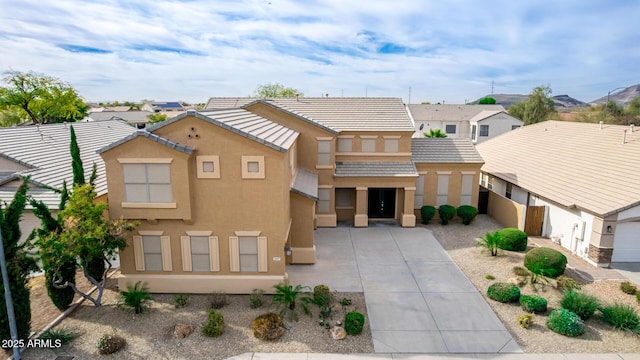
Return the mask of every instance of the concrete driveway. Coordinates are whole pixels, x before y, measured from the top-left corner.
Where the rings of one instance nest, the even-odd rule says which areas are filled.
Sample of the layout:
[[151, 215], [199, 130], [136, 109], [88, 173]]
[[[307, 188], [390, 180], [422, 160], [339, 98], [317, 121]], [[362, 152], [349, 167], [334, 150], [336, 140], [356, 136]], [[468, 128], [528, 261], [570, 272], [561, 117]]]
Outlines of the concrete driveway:
[[478, 291], [440, 245], [431, 232], [423, 228], [371, 227], [367, 228], [324, 228], [316, 230], [317, 263], [313, 265], [295, 265], [287, 267], [290, 283], [312, 286], [324, 284], [340, 292], [364, 292], [375, 351], [382, 353], [520, 353], [521, 349]]

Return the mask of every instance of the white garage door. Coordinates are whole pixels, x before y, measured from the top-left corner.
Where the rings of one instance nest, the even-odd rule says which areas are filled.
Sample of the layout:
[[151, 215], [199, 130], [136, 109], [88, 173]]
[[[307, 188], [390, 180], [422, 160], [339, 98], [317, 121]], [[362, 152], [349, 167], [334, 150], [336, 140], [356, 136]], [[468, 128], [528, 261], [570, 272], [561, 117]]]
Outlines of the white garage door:
[[612, 259], [612, 262], [640, 262], [640, 222], [633, 222], [621, 223], [616, 225], [614, 241], [614, 247]]

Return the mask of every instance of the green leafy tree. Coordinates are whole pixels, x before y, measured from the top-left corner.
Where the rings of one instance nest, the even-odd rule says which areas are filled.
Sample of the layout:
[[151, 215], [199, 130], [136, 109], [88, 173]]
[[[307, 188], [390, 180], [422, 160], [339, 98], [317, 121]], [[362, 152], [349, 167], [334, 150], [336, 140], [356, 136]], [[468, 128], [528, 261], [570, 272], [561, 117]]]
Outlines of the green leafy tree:
[[149, 118], [149, 121], [147, 121], [147, 124], [152, 124], [156, 123], [161, 122], [167, 119], [167, 115], [162, 113], [153, 113], [146, 116]]
[[0, 127], [9, 127], [20, 124], [24, 121], [20, 113], [20, 109], [16, 107], [10, 107], [0, 111]]
[[0, 227], [9, 277], [9, 285], [1, 281], [0, 290], [0, 335], [2, 339], [11, 339], [7, 310], [5, 305], [6, 301], [4, 290], [4, 286], [9, 286], [13, 301], [18, 335], [18, 339], [27, 339], [30, 333], [31, 312], [30, 307], [30, 293], [27, 283], [27, 277], [30, 272], [38, 269], [34, 258], [30, 256], [28, 242], [20, 243], [21, 234], [20, 223], [27, 200], [27, 192], [29, 179], [27, 176], [17, 190], [11, 204], [0, 203]]
[[89, 107], [79, 95], [75, 89], [68, 84], [56, 78], [33, 72], [23, 72], [8, 70], [2, 81], [7, 85], [0, 88], [0, 110], [17, 109], [25, 114], [21, 117], [29, 118], [33, 124], [39, 124], [69, 121], [77, 121], [85, 117]]
[[300, 91], [296, 89], [290, 87], [286, 87], [279, 83], [266, 83], [258, 86], [253, 96], [264, 98], [292, 98], [297, 96], [301, 97], [305, 95]]
[[525, 125], [532, 124], [547, 120], [555, 114], [555, 107], [553, 99], [551, 97], [552, 91], [549, 85], [542, 85], [534, 88], [525, 101], [514, 104], [508, 108], [509, 114], [524, 121]]
[[496, 104], [496, 102], [495, 98], [491, 97], [484, 97], [478, 101], [478, 104], [483, 104], [481, 105], [490, 104]]
[[439, 129], [435, 129], [431, 128], [429, 131], [429, 133], [423, 133], [424, 137], [429, 138], [446, 138], [447, 136], [447, 134], [441, 131], [443, 130]]

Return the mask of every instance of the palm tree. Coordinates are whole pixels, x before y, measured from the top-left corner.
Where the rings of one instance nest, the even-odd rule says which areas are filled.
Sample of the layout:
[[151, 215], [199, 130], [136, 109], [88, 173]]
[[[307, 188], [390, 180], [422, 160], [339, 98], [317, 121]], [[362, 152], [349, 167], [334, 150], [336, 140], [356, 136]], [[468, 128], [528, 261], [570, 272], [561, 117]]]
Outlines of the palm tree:
[[447, 134], [442, 132], [442, 130], [440, 129], [435, 129], [431, 128], [429, 131], [429, 133], [423, 133], [424, 137], [429, 138], [446, 138], [447, 136]]

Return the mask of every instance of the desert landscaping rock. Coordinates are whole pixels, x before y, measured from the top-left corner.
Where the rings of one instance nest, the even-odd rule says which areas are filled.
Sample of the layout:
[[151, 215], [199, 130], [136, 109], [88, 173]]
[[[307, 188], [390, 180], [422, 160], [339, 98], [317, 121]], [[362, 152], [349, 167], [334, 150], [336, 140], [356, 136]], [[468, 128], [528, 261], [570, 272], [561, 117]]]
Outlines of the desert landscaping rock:
[[337, 340], [342, 340], [346, 338], [347, 334], [344, 328], [339, 326], [335, 326], [329, 330], [329, 333], [332, 339]]
[[193, 333], [194, 331], [194, 326], [189, 324], [177, 324], [175, 327], [174, 333], [177, 339], [183, 339], [187, 337]]

